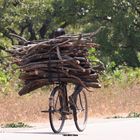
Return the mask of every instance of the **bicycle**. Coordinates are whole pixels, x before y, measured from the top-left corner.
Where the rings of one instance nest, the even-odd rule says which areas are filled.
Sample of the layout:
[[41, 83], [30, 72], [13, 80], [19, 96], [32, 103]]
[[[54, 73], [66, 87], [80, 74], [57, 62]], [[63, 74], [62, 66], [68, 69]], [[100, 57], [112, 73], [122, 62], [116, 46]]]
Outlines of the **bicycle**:
[[82, 91], [78, 93], [75, 103], [71, 101], [69, 97], [68, 98], [67, 87], [66, 89], [67, 84], [65, 83], [61, 83], [53, 89], [50, 96], [49, 101], [49, 111], [48, 109], [50, 125], [54, 133], [60, 133], [64, 125], [65, 120], [66, 120], [68, 115], [72, 115], [74, 119], [75, 125], [78, 131], [82, 132], [85, 129], [87, 121], [88, 113], [87, 99], [86, 96], [85, 92], [82, 89]]

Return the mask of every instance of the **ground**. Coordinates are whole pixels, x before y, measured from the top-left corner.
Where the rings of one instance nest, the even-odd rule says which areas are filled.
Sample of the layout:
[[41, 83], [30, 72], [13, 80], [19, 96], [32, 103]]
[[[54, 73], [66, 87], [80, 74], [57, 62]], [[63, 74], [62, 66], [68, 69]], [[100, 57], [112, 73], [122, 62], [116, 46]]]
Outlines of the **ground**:
[[[138, 82], [133, 82], [135, 83], [128, 85], [130, 86], [123, 86], [121, 87], [117, 85], [108, 86], [104, 86], [100, 89], [91, 89], [90, 88], [91, 92], [86, 91], [87, 93], [89, 109], [89, 116], [92, 118], [102, 118], [118, 116], [126, 116], [131, 112], [135, 112], [140, 113], [140, 83]], [[48, 109], [48, 103], [49, 93], [51, 92], [51, 88], [47, 90], [44, 89], [35, 91], [35, 93], [29, 94], [25, 96], [19, 96], [18, 93], [11, 93], [7, 95], [1, 95], [0, 98], [0, 124], [12, 122], [47, 122], [48, 120], [48, 114], [41, 113], [41, 110]], [[70, 92], [72, 88], [70, 85], [69, 90]]]

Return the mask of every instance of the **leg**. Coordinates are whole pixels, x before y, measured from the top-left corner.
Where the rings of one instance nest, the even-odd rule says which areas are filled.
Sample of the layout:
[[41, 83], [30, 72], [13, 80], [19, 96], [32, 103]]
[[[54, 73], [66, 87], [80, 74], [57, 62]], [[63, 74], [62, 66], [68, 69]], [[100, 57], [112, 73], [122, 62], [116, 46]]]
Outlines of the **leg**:
[[78, 92], [79, 94], [82, 90], [84, 88], [80, 85], [75, 85], [74, 91], [70, 97], [69, 98], [70, 102], [71, 106], [70, 104], [71, 107], [76, 105], [76, 103]]
[[77, 94], [81, 92], [83, 88], [81, 85], [75, 85], [74, 91], [71, 96], [76, 102]]

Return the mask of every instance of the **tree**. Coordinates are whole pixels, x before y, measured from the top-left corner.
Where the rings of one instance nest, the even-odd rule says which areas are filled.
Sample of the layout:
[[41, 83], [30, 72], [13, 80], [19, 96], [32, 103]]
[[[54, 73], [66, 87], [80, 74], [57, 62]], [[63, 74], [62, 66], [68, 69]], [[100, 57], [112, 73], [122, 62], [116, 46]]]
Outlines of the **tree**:
[[99, 0], [94, 0], [94, 2], [90, 6], [89, 17], [90, 21], [97, 25], [102, 25], [106, 27], [104, 31], [98, 36], [98, 40], [102, 45], [102, 54], [100, 55], [105, 56], [105, 60], [109, 58], [111, 61], [115, 61], [116, 65], [120, 65], [125, 63], [126, 65], [133, 66], [133, 67], [140, 66], [140, 62], [138, 58], [138, 52], [140, 52], [140, 40], [140, 28], [140, 2], [137, 0], [109, 0], [111, 1], [103, 0], [105, 1]]
[[[59, 27], [63, 27], [69, 30], [75, 26], [79, 28], [75, 31], [79, 30], [83, 32], [90, 32], [95, 30], [101, 26], [105, 27], [103, 31], [97, 36], [97, 42], [102, 45], [100, 52], [101, 57], [105, 63], [109, 63], [111, 61], [115, 62], [116, 66], [124, 64], [135, 67], [140, 65], [138, 55], [140, 51], [140, 4], [139, 0], [103, 0], [50, 0], [0, 0], [0, 22], [0, 45], [5, 39], [8, 43], [7, 38], [9, 38], [10, 42], [14, 44], [14, 41], [9, 34], [11, 32], [22, 36], [30, 40], [43, 39], [48, 37], [51, 32]], [[9, 43], [6, 45], [9, 46]]]

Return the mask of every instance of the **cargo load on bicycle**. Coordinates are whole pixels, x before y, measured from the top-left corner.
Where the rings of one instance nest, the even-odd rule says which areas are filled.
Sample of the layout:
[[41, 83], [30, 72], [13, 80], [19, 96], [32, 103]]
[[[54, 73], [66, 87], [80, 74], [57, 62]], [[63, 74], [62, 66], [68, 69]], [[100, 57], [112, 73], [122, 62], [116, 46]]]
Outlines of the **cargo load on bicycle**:
[[99, 45], [93, 42], [92, 37], [97, 33], [95, 32], [91, 33], [75, 35], [63, 35], [52, 39], [37, 41], [28, 41], [22, 38], [19, 38], [24, 40], [24, 45], [15, 45], [12, 50], [10, 50], [11, 53], [14, 59], [14, 64], [15, 62], [18, 66], [20, 70], [20, 74], [19, 78], [23, 81], [23, 86], [21, 90], [19, 91], [19, 95], [23, 95], [30, 92], [34, 90], [42, 87], [46, 85], [55, 84], [62, 82], [75, 84], [80, 85], [86, 88], [91, 87], [96, 88], [100, 88], [101, 86], [99, 80], [99, 73], [103, 70], [103, 66], [102, 64], [97, 62], [93, 65], [93, 64], [88, 58], [88, 49], [91, 48], [95, 48], [99, 46]]

